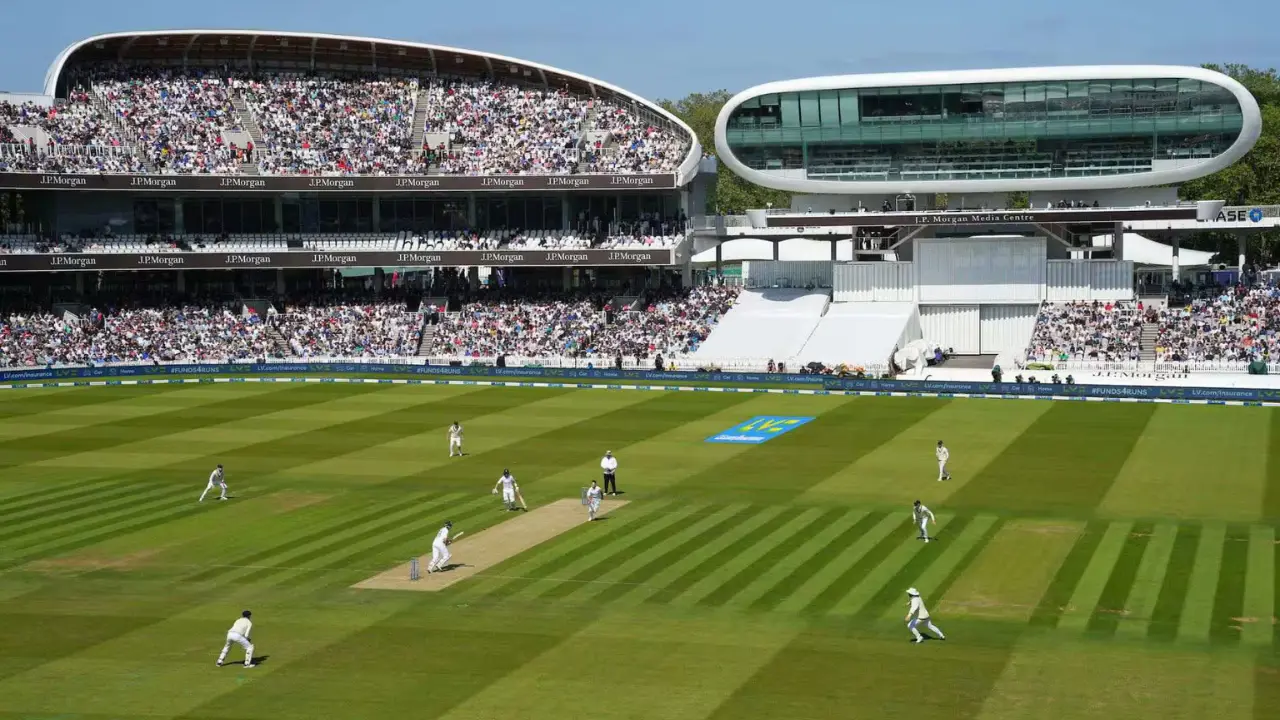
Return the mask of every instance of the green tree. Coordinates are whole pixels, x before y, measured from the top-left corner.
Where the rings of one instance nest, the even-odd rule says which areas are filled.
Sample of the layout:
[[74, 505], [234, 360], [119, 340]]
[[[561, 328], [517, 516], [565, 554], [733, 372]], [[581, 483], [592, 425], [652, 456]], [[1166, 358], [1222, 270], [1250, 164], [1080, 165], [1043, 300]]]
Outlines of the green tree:
[[[769, 189], [750, 183], [731, 171], [722, 162], [719, 166], [716, 184], [712, 192], [708, 194], [706, 213], [740, 214], [749, 209], [762, 209], [771, 205], [775, 207], [790, 207], [791, 197], [789, 193]], [[716, 155], [714, 138], [715, 124], [721, 110], [732, 94], [723, 89], [707, 93], [693, 93], [679, 100], [660, 100], [659, 104], [689, 125], [695, 133], [704, 152]]]
[[[1275, 69], [1257, 69], [1238, 64], [1206, 65], [1207, 69], [1224, 73], [1241, 83], [1258, 101], [1262, 118], [1262, 132], [1253, 149], [1243, 158], [1229, 167], [1212, 175], [1187, 182], [1179, 188], [1180, 198], [1187, 200], [1223, 200], [1229, 205], [1280, 205], [1280, 77]], [[1280, 232], [1252, 233], [1247, 254], [1255, 263], [1271, 266], [1280, 261]], [[1216, 260], [1235, 264], [1235, 240], [1231, 235], [1222, 233], [1207, 233], [1191, 240], [1187, 245], [1196, 249], [1218, 251], [1223, 254]]]

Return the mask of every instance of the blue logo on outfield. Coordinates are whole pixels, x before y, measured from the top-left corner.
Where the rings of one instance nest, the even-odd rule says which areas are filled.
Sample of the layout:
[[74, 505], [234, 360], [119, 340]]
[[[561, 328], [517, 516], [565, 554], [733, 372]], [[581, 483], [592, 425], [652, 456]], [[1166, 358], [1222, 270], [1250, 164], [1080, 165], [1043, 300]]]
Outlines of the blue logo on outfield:
[[758, 416], [706, 439], [712, 443], [747, 444], [760, 444], [793, 430], [813, 420], [813, 417], [781, 416]]

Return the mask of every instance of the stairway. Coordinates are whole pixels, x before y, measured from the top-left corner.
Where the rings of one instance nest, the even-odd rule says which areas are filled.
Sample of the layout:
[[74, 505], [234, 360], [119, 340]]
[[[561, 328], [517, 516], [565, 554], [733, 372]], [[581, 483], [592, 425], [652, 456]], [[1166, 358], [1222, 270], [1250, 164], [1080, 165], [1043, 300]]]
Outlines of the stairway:
[[136, 131], [114, 112], [106, 96], [97, 88], [91, 88], [88, 93], [92, 103], [101, 115], [108, 120], [119, 133], [134, 146], [134, 150], [138, 158], [142, 160], [148, 170], [155, 171], [149, 159], [149, 155], [142, 146]]
[[291, 357], [295, 355], [291, 347], [280, 332], [275, 323], [269, 321], [266, 327], [265, 334], [272, 342], [278, 357], [284, 358]]
[[[246, 133], [253, 142], [255, 156], [259, 157], [266, 152], [267, 145], [265, 137], [253, 116], [241, 92], [232, 92], [230, 97], [235, 113], [236, 124]], [[255, 175], [259, 174], [257, 163], [241, 163], [241, 173]]]
[[419, 357], [426, 357], [430, 355], [433, 347], [434, 339], [434, 335], [438, 326], [430, 324], [426, 322], [427, 316], [423, 313], [423, 324], [419, 346], [416, 355]]
[[1156, 347], [1158, 340], [1158, 323], [1152, 322], [1144, 322], [1141, 332], [1140, 349], [1140, 358], [1143, 363], [1154, 363], [1156, 360]]
[[429, 94], [427, 88], [420, 88], [416, 96], [411, 139], [412, 157], [416, 158], [421, 156], [425, 134], [425, 124], [429, 109]]

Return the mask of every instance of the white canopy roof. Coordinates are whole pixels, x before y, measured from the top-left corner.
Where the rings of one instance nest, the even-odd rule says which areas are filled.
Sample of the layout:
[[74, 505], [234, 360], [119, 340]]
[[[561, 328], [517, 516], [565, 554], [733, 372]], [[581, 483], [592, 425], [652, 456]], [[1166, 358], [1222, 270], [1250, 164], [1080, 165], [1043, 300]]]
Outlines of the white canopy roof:
[[[1152, 240], [1136, 233], [1125, 233], [1122, 248], [1123, 260], [1131, 261], [1138, 265], [1168, 267], [1172, 267], [1172, 246]], [[1179, 248], [1179, 267], [1208, 266], [1214, 253], [1210, 252]], [[1111, 236], [1104, 235], [1093, 238], [1094, 247], [1111, 247]]]

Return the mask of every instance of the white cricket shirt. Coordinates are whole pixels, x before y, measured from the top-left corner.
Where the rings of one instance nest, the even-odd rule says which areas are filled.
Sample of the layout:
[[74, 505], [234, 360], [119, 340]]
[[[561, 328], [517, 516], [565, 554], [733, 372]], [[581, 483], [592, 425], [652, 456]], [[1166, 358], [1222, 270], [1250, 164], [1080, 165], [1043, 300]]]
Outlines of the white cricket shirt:
[[245, 638], [249, 637], [252, 627], [252, 623], [249, 618], [241, 617], [235, 621], [229, 632], [238, 634]]
[[910, 596], [909, 617], [925, 620], [931, 617], [920, 596]]

